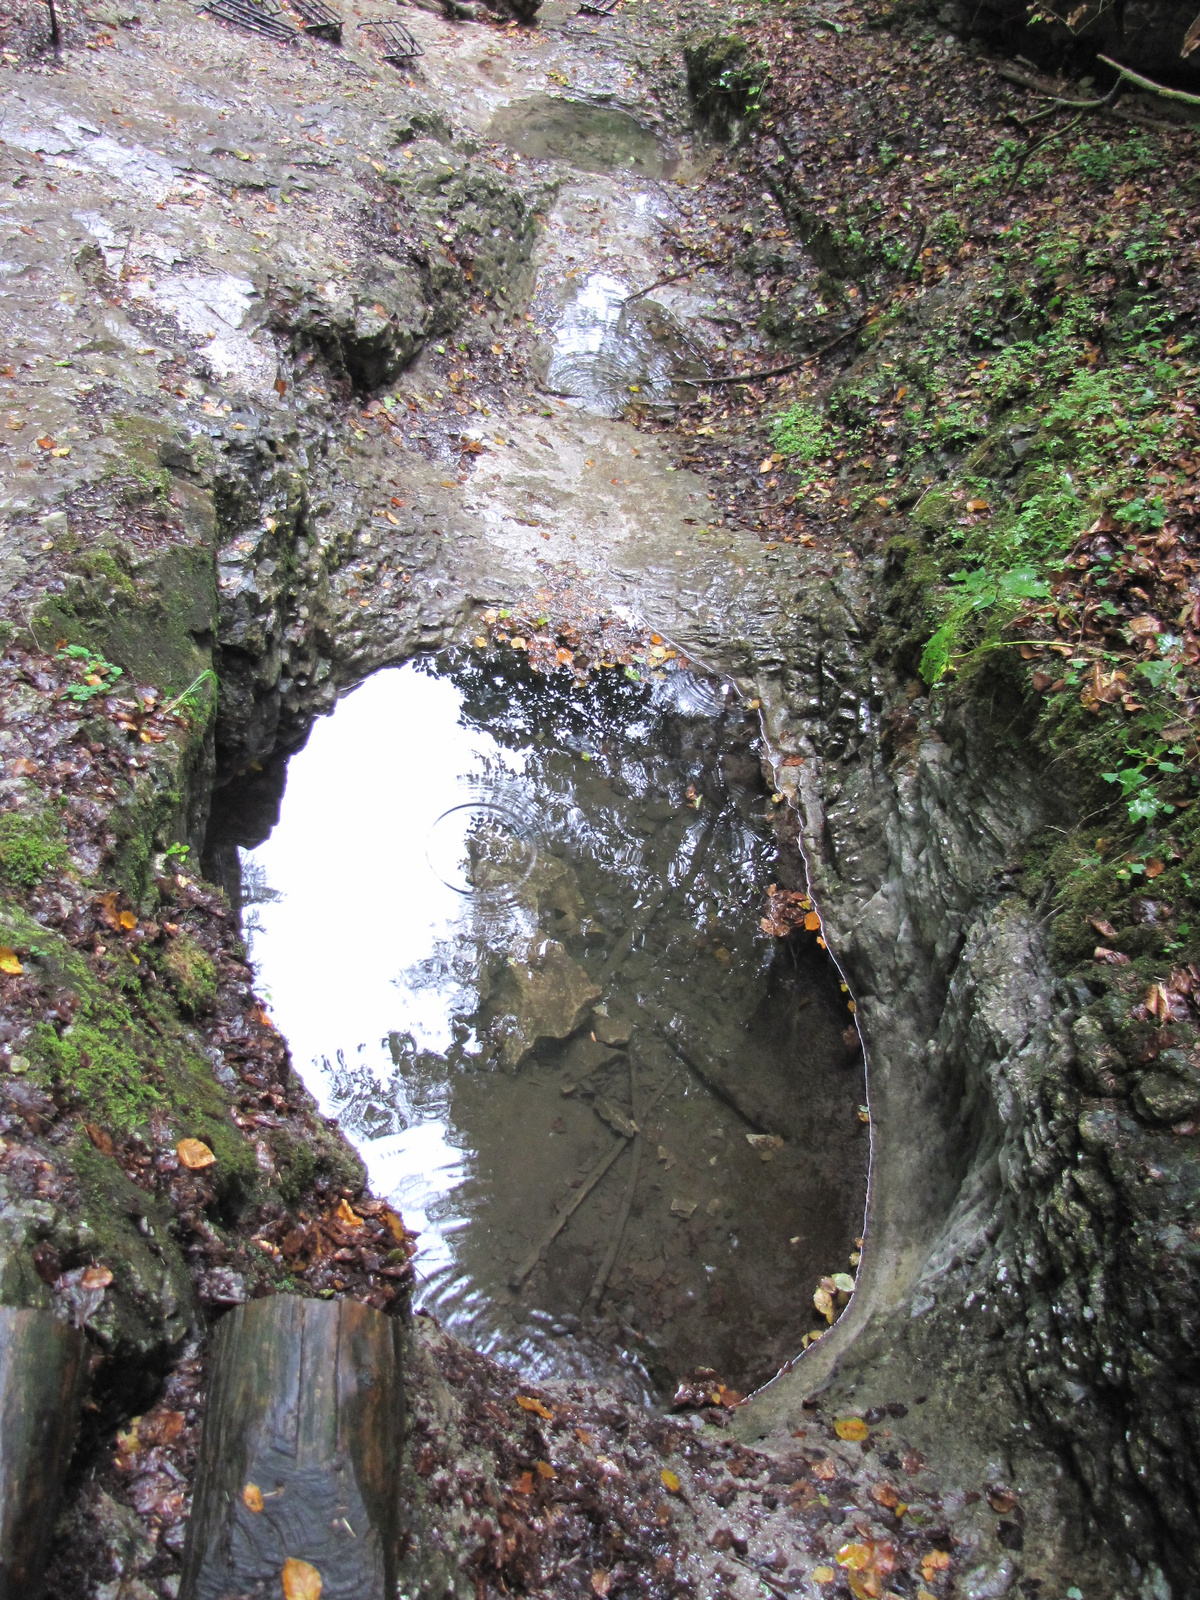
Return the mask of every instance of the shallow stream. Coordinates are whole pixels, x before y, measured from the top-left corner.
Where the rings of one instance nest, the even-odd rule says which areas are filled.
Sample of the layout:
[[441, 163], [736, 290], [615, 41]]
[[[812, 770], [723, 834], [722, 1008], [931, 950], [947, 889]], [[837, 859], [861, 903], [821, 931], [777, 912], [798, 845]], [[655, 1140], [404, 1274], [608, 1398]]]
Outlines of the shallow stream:
[[297, 753], [226, 788], [209, 836], [214, 860], [237, 845], [244, 924], [263, 988], [305, 1081], [364, 1155], [373, 1184], [421, 1234], [419, 1302], [476, 1346], [534, 1373], [590, 1373], [650, 1395], [701, 1364], [742, 1390], [764, 1380], [797, 1351], [820, 1275], [845, 1270], [862, 1223], [867, 1153], [861, 1066], [838, 977], [810, 934], [775, 940], [760, 928], [769, 883], [791, 886], [760, 773], [757, 724], [727, 687], [682, 670], [635, 682], [614, 669], [579, 684], [570, 672], [539, 676], [516, 656], [461, 652], [383, 670], [345, 696]]

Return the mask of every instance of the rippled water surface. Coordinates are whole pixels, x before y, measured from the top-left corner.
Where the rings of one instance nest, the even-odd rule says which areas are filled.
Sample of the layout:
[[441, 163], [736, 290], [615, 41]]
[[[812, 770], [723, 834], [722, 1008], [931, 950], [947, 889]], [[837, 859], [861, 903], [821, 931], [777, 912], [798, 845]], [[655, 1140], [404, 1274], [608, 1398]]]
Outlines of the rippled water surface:
[[860, 1056], [846, 1042], [846, 997], [812, 937], [777, 942], [759, 927], [769, 882], [788, 883], [759, 773], [755, 725], [722, 687], [685, 671], [638, 683], [610, 671], [580, 687], [568, 674], [540, 678], [517, 663], [460, 654], [382, 671], [345, 697], [286, 764], [229, 786], [211, 837], [239, 843], [243, 916], [255, 964], [300, 1073], [366, 1158], [373, 1183], [421, 1233], [419, 1299], [465, 1338], [529, 1371], [593, 1372], [651, 1391], [700, 1363], [742, 1388], [765, 1378], [797, 1350], [820, 1274], [846, 1270], [863, 1215], [866, 1155]]

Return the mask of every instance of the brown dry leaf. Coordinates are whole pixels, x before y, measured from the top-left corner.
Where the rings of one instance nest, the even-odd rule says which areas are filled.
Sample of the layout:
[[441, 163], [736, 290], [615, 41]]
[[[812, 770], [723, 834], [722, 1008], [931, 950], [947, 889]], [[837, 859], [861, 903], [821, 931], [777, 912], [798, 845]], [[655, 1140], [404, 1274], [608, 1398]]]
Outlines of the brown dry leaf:
[[986, 1497], [991, 1508], [999, 1514], [1006, 1514], [1014, 1510], [1018, 1502], [1018, 1497], [1014, 1491], [1002, 1485], [990, 1485], [986, 1491]]
[[872, 1498], [888, 1509], [895, 1510], [901, 1502], [901, 1497], [895, 1487], [888, 1483], [884, 1482], [873, 1485], [871, 1492]]
[[850, 1417], [835, 1420], [834, 1426], [837, 1436], [845, 1441], [856, 1442], [864, 1440], [869, 1437], [869, 1426], [862, 1418]]
[[1188, 29], [1181, 48], [1180, 55], [1185, 58], [1193, 52], [1200, 44], [1200, 16], [1197, 17]]
[[356, 1229], [364, 1225], [363, 1220], [349, 1204], [347, 1200], [343, 1197], [340, 1201], [334, 1213], [336, 1220], [345, 1226]]
[[184, 1167], [190, 1170], [202, 1170], [214, 1164], [217, 1158], [209, 1146], [202, 1141], [194, 1138], [185, 1138], [176, 1145], [176, 1153], [179, 1160]]
[[186, 1426], [186, 1419], [183, 1412], [168, 1409], [155, 1411], [142, 1418], [139, 1424], [139, 1434], [141, 1442], [145, 1445], [153, 1447], [171, 1443], [182, 1434]]
[[35, 776], [38, 770], [37, 762], [25, 757], [18, 757], [11, 764], [9, 773], [13, 776]]
[[821, 925], [819, 915], [814, 911], [810, 911], [805, 915], [804, 925], [806, 930], [812, 932], [818, 931]]
[[833, 1582], [836, 1575], [834, 1569], [826, 1565], [822, 1565], [814, 1569], [811, 1575], [814, 1582], [821, 1585], [826, 1585]]
[[118, 919], [120, 928], [125, 931], [130, 931], [136, 928], [137, 924], [137, 918], [135, 914], [128, 910], [120, 912]]
[[1089, 917], [1085, 920], [1103, 937], [1113, 941], [1117, 936], [1117, 932], [1111, 923], [1101, 918]]
[[1101, 946], [1094, 949], [1093, 960], [1112, 965], [1122, 965], [1129, 964], [1130, 958], [1126, 953]]
[[102, 1265], [93, 1265], [84, 1270], [79, 1281], [82, 1287], [86, 1289], [106, 1289], [113, 1281], [113, 1275], [110, 1269]]
[[1127, 625], [1128, 632], [1135, 638], [1142, 638], [1163, 633], [1163, 625], [1157, 618], [1151, 615], [1143, 615], [1131, 619]]
[[524, 1410], [535, 1413], [546, 1420], [552, 1420], [554, 1414], [552, 1410], [535, 1397], [519, 1395], [515, 1398], [518, 1406]]
[[812, 1464], [811, 1469], [813, 1477], [823, 1481], [832, 1481], [837, 1475], [836, 1463], [828, 1456]]
[[949, 1568], [951, 1559], [948, 1552], [935, 1549], [922, 1558], [921, 1563], [922, 1575], [926, 1582], [933, 1582], [936, 1574]]
[[513, 1487], [513, 1492], [523, 1495], [528, 1495], [532, 1493], [533, 1489], [533, 1475], [531, 1471], [526, 1471], [522, 1473]]
[[284, 1600], [319, 1600], [322, 1590], [322, 1579], [317, 1569], [307, 1562], [294, 1558], [287, 1558], [282, 1569], [281, 1577]]
[[287, 387], [287, 381], [280, 376], [274, 383], [274, 389], [281, 397], [286, 393]]
[[98, 1125], [94, 1123], [85, 1123], [84, 1128], [93, 1146], [105, 1155], [112, 1155], [114, 1151], [114, 1143], [110, 1134]]
[[1145, 870], [1146, 878], [1153, 879], [1162, 874], [1164, 870], [1164, 863], [1159, 860], [1155, 859], [1146, 863]]
[[253, 1483], [247, 1483], [242, 1490], [242, 1500], [247, 1509], [253, 1513], [258, 1514], [262, 1512], [264, 1508], [263, 1496], [260, 1487]]
[[554, 1468], [550, 1463], [543, 1460], [540, 1460], [535, 1463], [535, 1469], [539, 1476], [547, 1481], [556, 1478], [556, 1473]]
[[676, 1473], [669, 1469], [663, 1468], [660, 1474], [661, 1481], [665, 1489], [672, 1494], [679, 1494], [681, 1490], [681, 1481]]
[[611, 1574], [601, 1569], [595, 1569], [591, 1575], [591, 1586], [595, 1595], [603, 1597], [608, 1596], [611, 1586]]
[[21, 975], [24, 969], [14, 950], [10, 947], [0, 945], [0, 972], [14, 976]]

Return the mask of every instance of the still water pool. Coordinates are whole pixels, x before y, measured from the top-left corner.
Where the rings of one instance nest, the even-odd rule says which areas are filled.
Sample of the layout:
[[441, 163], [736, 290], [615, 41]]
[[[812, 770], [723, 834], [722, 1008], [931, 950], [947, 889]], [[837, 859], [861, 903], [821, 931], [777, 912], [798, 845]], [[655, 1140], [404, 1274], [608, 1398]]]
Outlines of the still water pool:
[[846, 1271], [864, 1215], [867, 1151], [861, 1063], [836, 973], [810, 934], [775, 940], [760, 927], [769, 883], [798, 887], [799, 857], [779, 844], [760, 771], [757, 724], [726, 687], [681, 671], [640, 683], [609, 670], [578, 684], [570, 673], [540, 676], [514, 658], [453, 653], [382, 671], [343, 697], [288, 760], [226, 786], [210, 834], [210, 855], [237, 846], [243, 923], [262, 987], [305, 1082], [363, 1155], [373, 1184], [420, 1233], [418, 1300], [463, 1338], [532, 1374], [592, 1374], [650, 1395], [702, 1364], [742, 1390], [770, 1377], [814, 1324], [812, 1294], [821, 1274]]

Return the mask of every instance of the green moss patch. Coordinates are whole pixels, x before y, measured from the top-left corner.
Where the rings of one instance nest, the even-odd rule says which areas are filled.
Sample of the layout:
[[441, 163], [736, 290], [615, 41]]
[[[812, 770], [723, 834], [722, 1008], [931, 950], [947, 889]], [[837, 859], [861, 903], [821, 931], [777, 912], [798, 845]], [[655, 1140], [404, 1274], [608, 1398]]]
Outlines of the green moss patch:
[[9, 812], [0, 817], [0, 883], [12, 888], [35, 889], [47, 875], [64, 870], [68, 865], [67, 849], [55, 822], [44, 814], [33, 815], [23, 812]]

